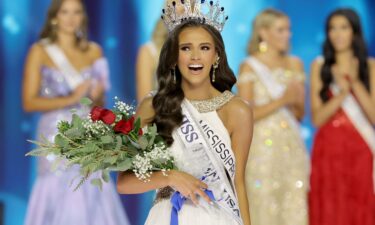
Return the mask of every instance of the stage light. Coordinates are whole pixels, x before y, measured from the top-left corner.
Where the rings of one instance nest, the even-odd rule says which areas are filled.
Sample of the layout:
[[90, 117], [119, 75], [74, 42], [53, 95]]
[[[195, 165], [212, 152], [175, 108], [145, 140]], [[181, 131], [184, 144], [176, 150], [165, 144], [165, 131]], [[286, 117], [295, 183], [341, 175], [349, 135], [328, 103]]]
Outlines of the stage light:
[[2, 25], [4, 29], [5, 30], [11, 34], [18, 34], [20, 31], [20, 26], [19, 24], [12, 15], [5, 15], [2, 20]]

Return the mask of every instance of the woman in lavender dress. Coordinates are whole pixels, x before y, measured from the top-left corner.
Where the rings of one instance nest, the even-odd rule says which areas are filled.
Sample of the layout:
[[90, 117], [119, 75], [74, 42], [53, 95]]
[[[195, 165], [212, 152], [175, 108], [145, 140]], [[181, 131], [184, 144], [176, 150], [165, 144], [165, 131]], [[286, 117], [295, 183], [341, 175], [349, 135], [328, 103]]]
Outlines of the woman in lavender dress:
[[[23, 108], [29, 112], [43, 112], [38, 125], [37, 136], [43, 136], [52, 142], [56, 131], [56, 126], [59, 120], [71, 120], [71, 112], [73, 108], [77, 109], [77, 113], [82, 115], [88, 112], [88, 109], [78, 104], [82, 97], [88, 96], [97, 104], [102, 104], [104, 93], [109, 87], [107, 61], [103, 57], [99, 46], [87, 41], [86, 34], [87, 20], [83, 4], [80, 0], [53, 0], [49, 9], [47, 21], [41, 35], [41, 40], [33, 45], [28, 54], [25, 69], [23, 85]], [[37, 177], [30, 199], [25, 222], [26, 225], [125, 225], [129, 224], [113, 183], [105, 184], [102, 191], [88, 183], [82, 186], [74, 192], [69, 182], [78, 175], [78, 168], [72, 168], [64, 170], [64, 161], [54, 171], [50, 168], [56, 160], [52, 157], [39, 159]]]

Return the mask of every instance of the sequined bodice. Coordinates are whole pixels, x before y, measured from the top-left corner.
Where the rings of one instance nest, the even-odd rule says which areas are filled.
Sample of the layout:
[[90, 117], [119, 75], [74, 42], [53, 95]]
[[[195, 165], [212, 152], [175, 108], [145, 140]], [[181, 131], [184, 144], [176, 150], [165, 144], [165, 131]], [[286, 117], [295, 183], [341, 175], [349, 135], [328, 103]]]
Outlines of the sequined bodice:
[[[67, 83], [60, 71], [54, 68], [43, 66], [41, 70], [42, 79], [41, 84], [41, 88], [40, 95], [44, 97], [49, 97], [51, 98], [65, 96], [69, 95], [71, 92], [70, 88]], [[81, 76], [85, 77], [86, 79], [90, 78], [91, 74], [90, 72], [90, 68], [86, 68], [88, 69], [83, 70], [81, 74]]]
[[[285, 87], [286, 86], [292, 81], [303, 81], [305, 76], [301, 73], [295, 72], [281, 68], [279, 68], [271, 71], [271, 75], [274, 79], [276, 81], [281, 85]], [[266, 104], [270, 102], [271, 101], [271, 97], [268, 92], [266, 87], [262, 84], [255, 74], [254, 83], [255, 83], [254, 88], [254, 99], [256, 104], [259, 105]]]
[[[58, 69], [45, 66], [41, 67], [41, 81], [40, 96], [47, 97], [51, 98], [65, 96], [69, 95], [72, 91], [68, 85], [64, 77]], [[101, 78], [103, 74], [107, 74], [108, 72], [102, 70], [107, 70], [106, 60], [103, 58], [97, 60], [91, 65], [80, 71], [80, 75], [85, 79], [93, 79], [102, 80]]]
[[192, 100], [190, 101], [193, 106], [201, 113], [205, 113], [209, 112], [216, 111], [226, 104], [228, 102], [234, 97], [234, 94], [232, 92], [228, 91], [224, 91], [223, 93], [211, 99], [205, 100]]

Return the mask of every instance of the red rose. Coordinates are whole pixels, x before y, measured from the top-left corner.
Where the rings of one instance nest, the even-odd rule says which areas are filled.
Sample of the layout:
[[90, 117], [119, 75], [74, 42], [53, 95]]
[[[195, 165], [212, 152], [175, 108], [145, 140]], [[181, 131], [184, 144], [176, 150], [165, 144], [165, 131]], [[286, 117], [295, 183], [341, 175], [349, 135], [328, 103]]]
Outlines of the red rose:
[[126, 120], [131, 123], [134, 128], [134, 123], [135, 119], [133, 115], [129, 120]]
[[115, 122], [116, 116], [111, 110], [105, 109], [101, 112], [100, 119], [101, 120], [106, 124], [109, 125]]
[[91, 119], [94, 121], [96, 121], [100, 119], [101, 115], [102, 111], [103, 113], [104, 108], [96, 106], [94, 107], [93, 107], [90, 113], [91, 115]]
[[144, 135], [143, 134], [143, 131], [140, 127], [138, 134], [140, 136]]
[[117, 123], [114, 128], [115, 133], [116, 132], [120, 132], [124, 134], [129, 134], [134, 128], [134, 117], [131, 117], [130, 119], [126, 121], [127, 120], [122, 120]]

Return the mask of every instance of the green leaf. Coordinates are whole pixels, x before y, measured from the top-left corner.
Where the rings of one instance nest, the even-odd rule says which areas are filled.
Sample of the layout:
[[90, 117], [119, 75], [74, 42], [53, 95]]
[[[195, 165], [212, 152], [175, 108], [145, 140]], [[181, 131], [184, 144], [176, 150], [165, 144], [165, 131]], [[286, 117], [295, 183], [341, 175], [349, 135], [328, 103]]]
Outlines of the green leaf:
[[157, 129], [156, 124], [153, 124], [153, 126], [148, 128], [148, 132], [150, 136], [150, 140], [148, 141], [148, 145], [151, 146], [154, 144], [156, 135], [157, 135]]
[[47, 149], [43, 148], [37, 148], [39, 149], [35, 149], [31, 151], [28, 152], [28, 154], [27, 152], [25, 156], [39, 156], [46, 157], [49, 153], [49, 151]]
[[92, 100], [86, 97], [85, 97], [81, 99], [80, 102], [82, 105], [90, 106], [93, 102], [92, 101]]
[[110, 178], [109, 171], [107, 170], [103, 170], [102, 173], [102, 179], [106, 182], [108, 183]]
[[157, 132], [157, 128], [156, 124], [154, 124], [150, 127], [148, 127], [148, 132], [151, 134], [149, 135], [156, 136]]
[[130, 169], [131, 169], [132, 165], [132, 159], [128, 158], [125, 159], [125, 160], [120, 163], [116, 166], [111, 168], [111, 170], [116, 171], [126, 171]]
[[161, 158], [153, 160], [153, 162], [157, 165], [165, 164], [168, 160]]
[[134, 124], [134, 129], [137, 134], [138, 134], [141, 124], [141, 122], [140, 118], [137, 118], [135, 123]]
[[128, 145], [126, 144], [130, 143], [129, 138], [125, 135], [121, 135], [122, 141], [124, 145]]
[[73, 114], [72, 117], [72, 126], [75, 128], [79, 129], [84, 126], [82, 124], [82, 121], [83, 123], [82, 118], [80, 118], [77, 114]]
[[115, 164], [118, 158], [118, 156], [110, 156], [112, 157], [107, 157], [104, 159], [104, 163], [108, 163], [112, 165]]
[[99, 170], [101, 166], [101, 162], [97, 161], [92, 163], [91, 163], [87, 165], [87, 170], [89, 171], [93, 171], [90, 173], [94, 173]]
[[145, 150], [148, 146], [148, 141], [146, 137], [145, 136], [141, 136], [140, 138], [139, 136], [138, 143], [139, 145], [142, 150]]
[[[86, 182], [87, 178], [86, 177], [82, 177], [74, 189], [74, 193], [76, 191]], [[75, 180], [72, 180], [71, 185], [73, 185], [74, 181]]]
[[58, 122], [57, 126], [58, 130], [60, 133], [64, 133], [71, 128], [71, 126], [69, 122], [67, 121], [62, 120]]
[[102, 190], [102, 186], [103, 184], [101, 179], [97, 178], [98, 179], [92, 179], [91, 182], [92, 185], [99, 187], [100, 190]]
[[115, 151], [119, 151], [121, 149], [122, 145], [122, 137], [119, 135], [117, 135], [116, 138], [116, 144]]
[[64, 148], [69, 146], [69, 141], [64, 137], [60, 134], [57, 134], [54, 139], [54, 143], [60, 147]]
[[78, 138], [79, 137], [83, 135], [83, 134], [82, 130], [81, 130], [77, 128], [72, 128], [68, 130], [65, 133], [66, 136], [72, 139]]
[[85, 147], [82, 148], [83, 151], [87, 152], [91, 152], [98, 151], [99, 149], [99, 147], [93, 142], [88, 142]]
[[113, 137], [109, 135], [105, 135], [107, 136], [102, 136], [101, 139], [102, 143], [105, 144], [109, 144], [114, 142]]
[[162, 142], [164, 142], [163, 138], [160, 136], [158, 135], [155, 137], [154, 144]]
[[139, 148], [138, 148], [134, 146], [131, 145], [126, 147], [126, 151], [131, 155], [134, 156], [138, 154], [139, 154]]
[[140, 147], [139, 143], [135, 142], [130, 138], [127, 139], [130, 141], [131, 145], [138, 149], [141, 149], [141, 145]]

